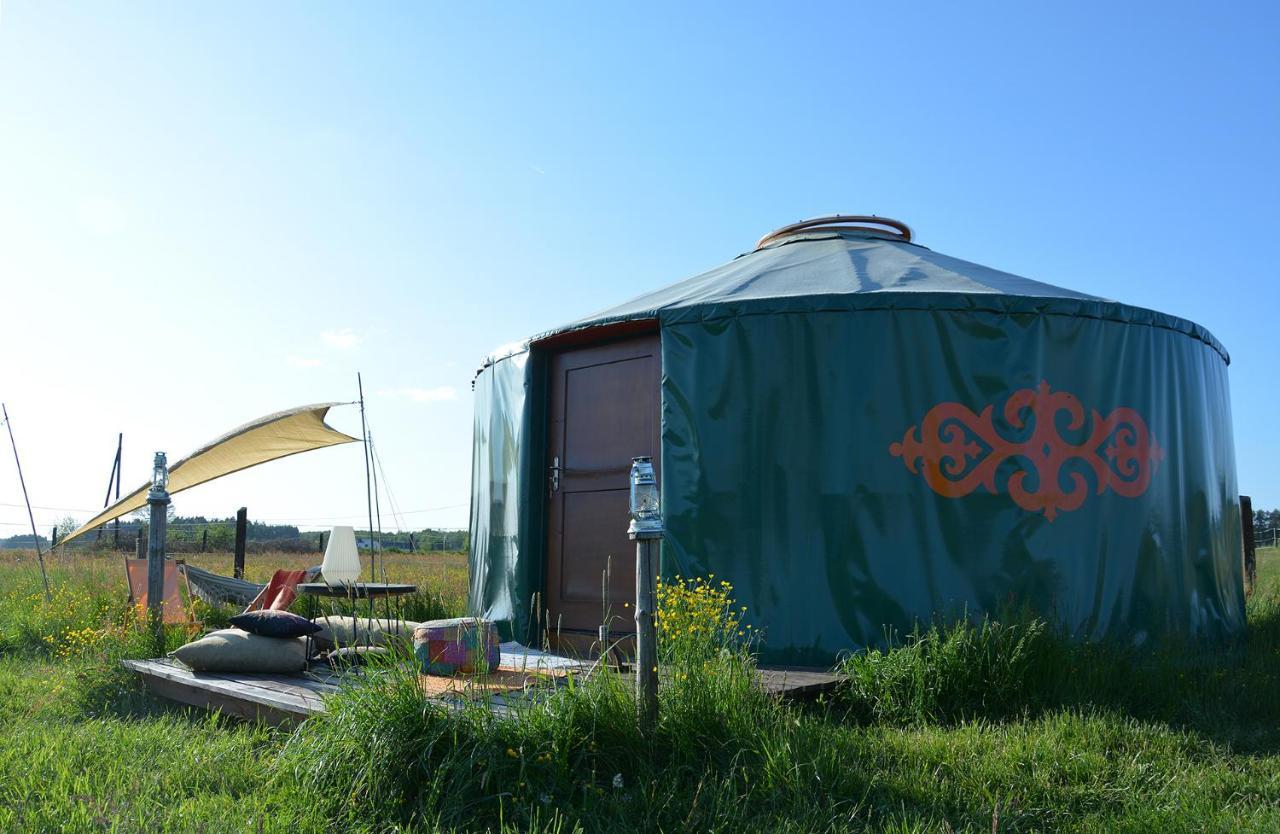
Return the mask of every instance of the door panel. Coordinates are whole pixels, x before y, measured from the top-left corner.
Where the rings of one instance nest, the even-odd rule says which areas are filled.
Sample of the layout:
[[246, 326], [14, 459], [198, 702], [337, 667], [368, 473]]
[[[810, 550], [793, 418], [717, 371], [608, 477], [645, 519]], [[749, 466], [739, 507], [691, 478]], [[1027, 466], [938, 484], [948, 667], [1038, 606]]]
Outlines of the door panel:
[[609, 573], [608, 587], [610, 600], [628, 601], [628, 594], [634, 598], [634, 576], [633, 545], [624, 533], [620, 535], [607, 520], [627, 519], [629, 489], [566, 492], [563, 499], [564, 526], [572, 534], [562, 537], [563, 561], [573, 568], [561, 571], [560, 597], [562, 601], [593, 604], [599, 609], [604, 586], [602, 576], [607, 569]]
[[657, 334], [566, 351], [551, 357], [548, 465], [560, 464], [557, 471], [549, 472], [547, 579], [544, 597], [549, 630], [570, 634], [595, 634], [608, 610], [611, 633], [634, 632], [633, 610], [623, 606], [635, 599], [634, 544], [627, 538], [630, 460], [648, 454], [659, 466], [660, 399], [660, 359]]

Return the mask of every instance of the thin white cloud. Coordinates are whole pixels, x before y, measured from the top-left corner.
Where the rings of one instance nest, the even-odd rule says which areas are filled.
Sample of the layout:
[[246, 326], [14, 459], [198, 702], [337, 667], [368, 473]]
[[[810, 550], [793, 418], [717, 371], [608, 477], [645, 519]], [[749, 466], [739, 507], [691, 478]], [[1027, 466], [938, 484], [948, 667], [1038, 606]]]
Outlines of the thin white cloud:
[[286, 358], [286, 362], [289, 366], [299, 368], [312, 368], [322, 366], [322, 361], [317, 358], [300, 357], [295, 355], [290, 355]]
[[379, 395], [393, 397], [409, 399], [415, 402], [441, 402], [457, 400], [457, 389], [452, 386], [440, 386], [433, 388], [401, 387], [393, 389], [383, 389], [378, 391]]
[[331, 347], [342, 350], [350, 349], [357, 346], [362, 342], [362, 338], [352, 330], [346, 327], [336, 330], [328, 330], [324, 331], [320, 334], [323, 341]]

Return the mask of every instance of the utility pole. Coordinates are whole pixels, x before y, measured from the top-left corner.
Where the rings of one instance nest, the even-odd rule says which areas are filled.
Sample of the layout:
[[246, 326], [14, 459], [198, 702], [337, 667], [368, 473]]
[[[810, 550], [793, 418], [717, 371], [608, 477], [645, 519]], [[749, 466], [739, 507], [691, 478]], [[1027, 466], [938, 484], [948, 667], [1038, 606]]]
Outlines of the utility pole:
[[[104, 501], [103, 508], [106, 509], [110, 504], [113, 485], [116, 486], [117, 500], [119, 490], [117, 485], [118, 475], [118, 471], [120, 464], [120, 454], [122, 442], [122, 432], [118, 438], [118, 445], [114, 458]], [[102, 538], [103, 528], [100, 526], [97, 531], [95, 541], [100, 543]], [[119, 521], [117, 517], [116, 522], [116, 543], [118, 546], [118, 529]]]
[[[123, 433], [118, 433], [118, 443], [116, 455], [115, 472], [115, 492], [114, 497], [117, 502], [120, 498], [122, 457], [122, 449]], [[118, 551], [120, 548], [120, 519], [117, 517], [114, 521], [114, 546]]]

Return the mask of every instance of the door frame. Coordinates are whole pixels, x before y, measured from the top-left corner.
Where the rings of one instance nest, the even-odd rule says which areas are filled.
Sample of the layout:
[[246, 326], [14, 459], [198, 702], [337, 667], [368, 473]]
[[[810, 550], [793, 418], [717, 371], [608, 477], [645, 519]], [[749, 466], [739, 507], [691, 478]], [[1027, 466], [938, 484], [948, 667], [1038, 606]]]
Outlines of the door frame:
[[[530, 510], [537, 522], [534, 527], [538, 535], [532, 545], [537, 549], [532, 555], [536, 561], [535, 587], [539, 603], [530, 618], [530, 645], [539, 644], [544, 629], [551, 629], [553, 625], [544, 621], [548, 612], [546, 597], [550, 575], [550, 540], [552, 529], [553, 502], [550, 497], [548, 479], [551, 462], [551, 441], [553, 401], [553, 372], [556, 356], [581, 348], [603, 346], [648, 335], [657, 336], [659, 369], [658, 392], [658, 448], [655, 455], [656, 470], [662, 472], [662, 422], [663, 400], [661, 386], [661, 329], [658, 319], [641, 319], [621, 322], [562, 333], [530, 343], [530, 355], [537, 354], [538, 405], [534, 411], [538, 423], [531, 427], [539, 439], [539, 454], [534, 457], [536, 468], [531, 474], [530, 493], [538, 498]], [[589, 648], [589, 641], [573, 647], [583, 650]], [[634, 569], [631, 564], [624, 569]]]

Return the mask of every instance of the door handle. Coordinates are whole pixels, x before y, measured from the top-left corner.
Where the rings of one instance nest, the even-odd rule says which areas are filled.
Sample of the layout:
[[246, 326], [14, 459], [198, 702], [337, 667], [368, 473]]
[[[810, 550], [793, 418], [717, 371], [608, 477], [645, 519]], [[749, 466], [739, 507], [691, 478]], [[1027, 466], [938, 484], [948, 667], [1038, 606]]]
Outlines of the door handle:
[[550, 470], [550, 489], [553, 494], [559, 490], [560, 482], [560, 477], [562, 469], [560, 465], [560, 460], [558, 456], [555, 456]]

